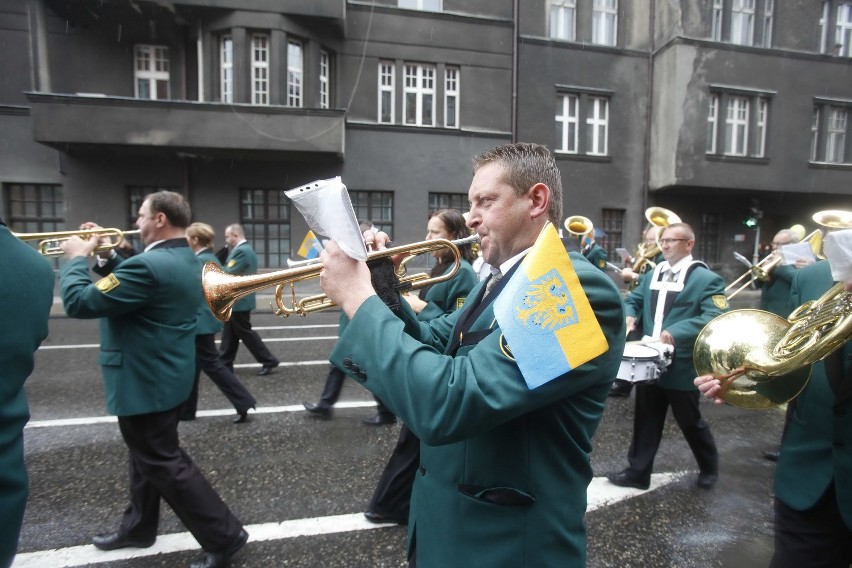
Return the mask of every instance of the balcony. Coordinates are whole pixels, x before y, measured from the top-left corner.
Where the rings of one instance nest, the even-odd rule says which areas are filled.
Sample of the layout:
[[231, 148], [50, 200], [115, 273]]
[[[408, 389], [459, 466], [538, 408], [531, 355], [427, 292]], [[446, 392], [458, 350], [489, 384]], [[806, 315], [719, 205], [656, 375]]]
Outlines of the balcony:
[[132, 148], [153, 153], [187, 154], [202, 157], [240, 159], [265, 159], [298, 158], [342, 159], [344, 152], [345, 123], [343, 110], [331, 110], [182, 101], [156, 101], [114, 96], [53, 94], [30, 92], [27, 97], [31, 104], [34, 141], [62, 150], [101, 148]]

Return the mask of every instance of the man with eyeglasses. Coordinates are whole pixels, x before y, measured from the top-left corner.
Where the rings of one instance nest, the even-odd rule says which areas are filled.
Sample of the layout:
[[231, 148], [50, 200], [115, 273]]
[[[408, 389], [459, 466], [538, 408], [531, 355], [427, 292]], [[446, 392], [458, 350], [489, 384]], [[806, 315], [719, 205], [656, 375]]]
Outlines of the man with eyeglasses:
[[633, 437], [628, 454], [629, 466], [620, 472], [608, 474], [608, 478], [614, 485], [644, 489], [649, 487], [654, 460], [661, 440], [669, 406], [699, 465], [698, 486], [707, 490], [715, 484], [718, 473], [718, 454], [712, 434], [699, 409], [699, 393], [694, 384], [693, 346], [697, 336], [706, 323], [728, 310], [723, 279], [708, 268], [703, 262], [694, 260], [691, 254], [696, 238], [691, 227], [683, 222], [667, 226], [659, 240], [665, 260], [657, 265], [653, 272], [642, 275], [638, 285], [625, 300], [626, 330], [641, 329], [645, 338], [674, 346], [672, 361], [657, 383], [639, 382], [636, 387]]

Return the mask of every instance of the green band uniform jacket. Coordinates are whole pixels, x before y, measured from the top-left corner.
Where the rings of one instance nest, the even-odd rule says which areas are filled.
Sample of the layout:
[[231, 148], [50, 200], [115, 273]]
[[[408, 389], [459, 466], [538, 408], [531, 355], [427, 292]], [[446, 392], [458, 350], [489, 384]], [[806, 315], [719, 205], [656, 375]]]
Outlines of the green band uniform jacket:
[[[576, 253], [571, 253], [572, 262], [607, 340], [610, 350], [568, 373], [530, 391], [517, 365], [501, 343], [502, 335], [494, 317], [492, 300], [475, 318], [456, 353], [447, 353], [456, 325], [469, 311], [465, 308], [423, 323], [417, 320], [404, 302], [402, 321], [375, 296], [365, 301], [341, 334], [331, 356], [332, 363], [358, 381], [394, 410], [421, 440], [421, 463], [413, 488], [408, 541], [415, 545], [418, 568], [444, 568], [449, 566], [528, 567], [579, 567], [585, 565], [585, 527], [586, 491], [592, 477], [590, 461], [591, 440], [603, 413], [610, 386], [619, 366], [624, 342], [624, 314], [619, 291], [608, 277]], [[482, 281], [467, 297], [475, 309], [485, 287]], [[499, 295], [500, 282], [490, 296]]]
[[607, 265], [608, 255], [607, 251], [596, 243], [592, 243], [588, 249], [583, 252], [584, 255], [589, 262], [600, 269], [606, 272], [607, 270]]
[[111, 415], [124, 416], [153, 413], [173, 409], [186, 400], [192, 387], [195, 364], [195, 330], [199, 299], [200, 265], [185, 239], [170, 239], [145, 252], [123, 260], [116, 255], [103, 267], [94, 270], [105, 277], [95, 283], [90, 282], [87, 258], [77, 257], [67, 262], [60, 271], [60, 292], [67, 314], [71, 317], [83, 319], [101, 318], [99, 363], [102, 367], [107, 407]]
[[[462, 306], [469, 292], [478, 284], [479, 280], [470, 263], [465, 260], [461, 260], [458, 272], [450, 280], [430, 286], [425, 294], [421, 294], [420, 298], [427, 302], [427, 306], [416, 315], [422, 321], [428, 321], [446, 313], [451, 313]], [[443, 273], [446, 274], [451, 269], [452, 265]]]
[[0, 528], [0, 566], [7, 566], [11, 563], [16, 551], [28, 493], [28, 481], [24, 458], [23, 429], [31, 416], [23, 387], [34, 368], [34, 353], [48, 334], [48, 319], [53, 300], [54, 274], [49, 262], [31, 247], [13, 235], [0, 220], [0, 255], [4, 268], [0, 276], [0, 286], [3, 292], [0, 298], [0, 419]]
[[[223, 268], [227, 273], [240, 276], [257, 274], [257, 260], [255, 252], [248, 242], [243, 242], [230, 251]], [[236, 301], [233, 307], [232, 311], [237, 312], [245, 312], [254, 310], [256, 307], [256, 294], [252, 293]]]
[[[666, 303], [671, 305], [665, 313], [661, 330], [667, 330], [676, 341], [672, 362], [661, 376], [657, 384], [664, 388], [679, 390], [696, 390], [693, 380], [696, 376], [693, 359], [693, 351], [695, 340], [702, 328], [710, 321], [728, 310], [728, 306], [724, 294], [724, 280], [701, 263], [697, 263], [681, 269], [687, 271], [683, 288], [680, 292], [667, 292]], [[654, 328], [654, 313], [656, 302], [652, 299], [656, 292], [649, 289], [657, 271], [652, 270], [642, 275], [639, 284], [625, 299], [625, 316], [632, 316], [637, 319], [636, 326], [641, 329], [643, 335], [651, 336]]]
[[765, 282], [758, 280], [756, 282], [757, 287], [761, 289], [760, 309], [776, 314], [786, 319], [792, 310], [790, 303], [790, 294], [792, 281], [798, 269], [791, 265], [778, 265], [771, 271], [769, 281]]
[[[852, 348], [848, 342], [824, 359], [813, 364], [810, 380], [797, 399], [783, 440], [775, 475], [774, 489], [776, 497], [795, 510], [803, 511], [815, 505], [833, 480], [838, 506], [846, 528], [852, 530]], [[820, 297], [833, 285], [829, 262], [821, 261], [798, 270], [791, 289], [791, 305], [797, 306]], [[836, 389], [832, 387], [828, 368], [830, 364], [835, 366], [832, 372], [840, 380]]]
[[[199, 291], [200, 297], [197, 315], [197, 320], [196, 335], [201, 335], [214, 334], [223, 330], [223, 323], [214, 316], [204, 295], [204, 292], [199, 280]], [[221, 267], [221, 265], [213, 250], [208, 248], [201, 251], [196, 254], [198, 261], [202, 267], [208, 262], [212, 262]]]

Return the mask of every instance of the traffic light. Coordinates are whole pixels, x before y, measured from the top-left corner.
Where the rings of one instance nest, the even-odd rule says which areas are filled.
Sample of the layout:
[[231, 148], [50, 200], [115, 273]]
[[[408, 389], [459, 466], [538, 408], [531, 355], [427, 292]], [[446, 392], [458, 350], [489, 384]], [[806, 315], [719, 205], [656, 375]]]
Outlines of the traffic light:
[[754, 229], [758, 227], [762, 216], [762, 211], [758, 207], [757, 200], [752, 200], [750, 207], [745, 213], [742, 222], [747, 228]]

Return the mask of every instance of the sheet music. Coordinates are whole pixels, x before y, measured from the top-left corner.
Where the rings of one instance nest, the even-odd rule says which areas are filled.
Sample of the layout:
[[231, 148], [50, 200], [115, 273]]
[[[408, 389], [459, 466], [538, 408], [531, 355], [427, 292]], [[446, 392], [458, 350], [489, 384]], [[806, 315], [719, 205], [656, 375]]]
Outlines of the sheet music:
[[347, 190], [340, 177], [318, 180], [290, 190], [285, 191], [285, 195], [292, 200], [314, 233], [327, 237], [335, 241], [349, 257], [361, 260], [367, 260], [367, 251], [363, 241], [363, 237]]
[[780, 246], [778, 249], [783, 257], [783, 264], [787, 265], [791, 265], [795, 264], [797, 260], [804, 260], [815, 261], [816, 257], [808, 241], [803, 241], [801, 242]]

